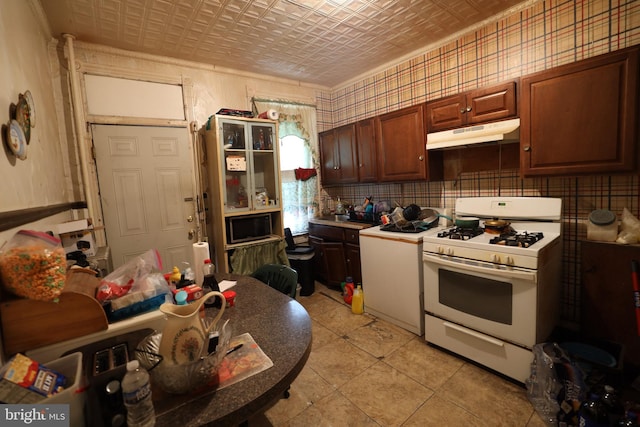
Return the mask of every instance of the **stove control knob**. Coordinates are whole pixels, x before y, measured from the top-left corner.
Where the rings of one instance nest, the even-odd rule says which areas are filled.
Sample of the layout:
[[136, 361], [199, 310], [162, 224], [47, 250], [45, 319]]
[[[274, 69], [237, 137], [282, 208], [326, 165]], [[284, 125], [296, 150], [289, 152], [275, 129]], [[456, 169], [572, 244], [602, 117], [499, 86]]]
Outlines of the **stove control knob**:
[[452, 256], [454, 255], [454, 250], [451, 248], [447, 248], [447, 252], [446, 250], [447, 255]]
[[495, 254], [491, 254], [490, 258], [491, 262], [496, 263], [500, 263], [501, 260], [500, 259], [499, 255]]
[[437, 250], [438, 254], [442, 255], [443, 254], [445, 253], [445, 249], [443, 247], [439, 246], [438, 245]]
[[509, 256], [507, 256], [506, 259], [506, 264], [509, 265], [514, 265], [515, 263], [513, 257]]

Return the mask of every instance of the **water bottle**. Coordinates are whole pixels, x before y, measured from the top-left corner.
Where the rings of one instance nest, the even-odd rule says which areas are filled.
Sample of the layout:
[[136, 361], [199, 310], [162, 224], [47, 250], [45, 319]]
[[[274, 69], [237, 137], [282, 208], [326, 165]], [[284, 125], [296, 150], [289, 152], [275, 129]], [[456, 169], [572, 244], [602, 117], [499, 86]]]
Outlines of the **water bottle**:
[[140, 366], [138, 360], [132, 360], [127, 363], [126, 368], [126, 372], [121, 383], [124, 403], [127, 410], [127, 423], [128, 427], [151, 427], [155, 425], [155, 411], [153, 406], [149, 374], [144, 368]]
[[[203, 280], [202, 289], [204, 295], [212, 291], [220, 291], [218, 283], [214, 275], [215, 271], [215, 267], [211, 260], [212, 259], [205, 259], [203, 267]], [[222, 302], [217, 296], [216, 298], [205, 301], [204, 305], [207, 307], [216, 307], [221, 308]]]

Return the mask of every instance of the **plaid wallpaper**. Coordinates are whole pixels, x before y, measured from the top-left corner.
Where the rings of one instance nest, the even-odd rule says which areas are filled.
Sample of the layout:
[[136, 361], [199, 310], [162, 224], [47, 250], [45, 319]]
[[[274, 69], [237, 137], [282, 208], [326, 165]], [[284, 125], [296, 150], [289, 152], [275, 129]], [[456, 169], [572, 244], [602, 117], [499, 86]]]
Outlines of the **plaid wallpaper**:
[[[598, 0], [556, 1], [546, 0], [530, 4], [518, 12], [471, 32], [436, 49], [342, 88], [317, 94], [319, 131], [445, 96], [507, 80], [512, 78], [627, 47], [640, 44], [640, 0]], [[402, 204], [415, 203], [423, 206], [452, 207], [457, 197], [470, 196], [498, 195], [559, 197], [563, 199], [563, 318], [566, 324], [576, 326], [580, 320], [580, 241], [585, 240], [588, 215], [593, 209], [608, 209], [620, 216], [624, 207], [640, 218], [640, 188], [638, 175], [533, 178], [521, 179], [517, 170], [501, 171], [463, 174], [455, 181], [340, 186], [323, 189], [323, 194], [334, 199], [338, 196], [351, 203], [360, 203], [366, 195], [373, 194], [375, 199], [395, 200]]]

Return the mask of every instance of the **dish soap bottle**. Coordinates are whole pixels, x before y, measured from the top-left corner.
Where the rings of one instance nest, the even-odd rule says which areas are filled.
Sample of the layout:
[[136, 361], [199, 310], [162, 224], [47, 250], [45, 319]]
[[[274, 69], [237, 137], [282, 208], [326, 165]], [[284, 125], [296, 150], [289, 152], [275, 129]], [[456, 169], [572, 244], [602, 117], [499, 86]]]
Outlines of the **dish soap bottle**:
[[360, 284], [358, 284], [353, 294], [351, 308], [352, 306], [352, 313], [357, 314], [363, 314], [364, 310], [364, 296], [363, 291]]

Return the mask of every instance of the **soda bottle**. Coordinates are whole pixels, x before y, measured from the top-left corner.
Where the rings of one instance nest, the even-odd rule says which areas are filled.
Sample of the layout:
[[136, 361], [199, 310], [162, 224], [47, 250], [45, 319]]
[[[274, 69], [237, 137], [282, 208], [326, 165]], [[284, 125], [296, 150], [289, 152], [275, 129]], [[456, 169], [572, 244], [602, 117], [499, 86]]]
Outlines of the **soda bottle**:
[[121, 383], [123, 395], [124, 404], [127, 410], [127, 423], [128, 427], [151, 427], [155, 425], [155, 411], [153, 406], [149, 374], [144, 368], [140, 366], [138, 360], [132, 360], [127, 363], [126, 368], [126, 372]]
[[606, 410], [599, 395], [592, 393], [587, 401], [584, 402], [581, 406], [579, 414], [579, 427], [608, 427], [608, 419]]
[[[215, 272], [215, 266], [210, 259], [205, 259], [203, 267], [203, 280], [202, 289], [204, 295], [212, 291], [220, 291], [219, 286], [214, 274]], [[216, 307], [221, 308], [222, 302], [218, 296], [214, 299], [210, 299], [204, 302], [205, 307]]]
[[638, 426], [637, 421], [637, 415], [635, 412], [631, 411], [627, 411], [625, 417], [621, 419], [620, 419], [616, 425], [616, 427], [634, 427]]
[[604, 385], [604, 392], [602, 396], [602, 402], [608, 414], [609, 425], [614, 426], [624, 417], [624, 410], [623, 406], [619, 400], [616, 390], [610, 385]]

